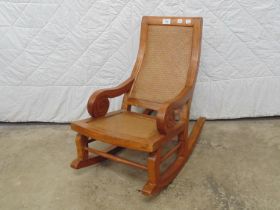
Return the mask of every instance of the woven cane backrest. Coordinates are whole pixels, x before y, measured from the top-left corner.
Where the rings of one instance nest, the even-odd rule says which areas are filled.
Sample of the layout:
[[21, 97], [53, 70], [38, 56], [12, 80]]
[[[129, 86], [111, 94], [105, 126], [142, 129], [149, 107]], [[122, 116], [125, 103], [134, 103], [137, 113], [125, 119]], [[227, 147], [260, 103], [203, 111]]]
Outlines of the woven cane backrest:
[[129, 93], [125, 95], [124, 102], [124, 107], [131, 105], [139, 106], [150, 109], [157, 110], [161, 104], [166, 102], [174, 98], [187, 89], [194, 87], [197, 75], [200, 54], [202, 23], [202, 18], [197, 17], [193, 18], [161, 17], [143, 17], [142, 21], [140, 45], [138, 54], [132, 75], [134, 79], [134, 83]]
[[146, 49], [142, 65], [138, 74], [130, 96], [134, 98], [146, 100], [154, 102], [161, 103], [173, 98], [185, 87], [187, 79], [187, 74], [189, 67], [192, 49], [192, 27], [169, 26], [153, 25], [148, 25], [148, 32]]

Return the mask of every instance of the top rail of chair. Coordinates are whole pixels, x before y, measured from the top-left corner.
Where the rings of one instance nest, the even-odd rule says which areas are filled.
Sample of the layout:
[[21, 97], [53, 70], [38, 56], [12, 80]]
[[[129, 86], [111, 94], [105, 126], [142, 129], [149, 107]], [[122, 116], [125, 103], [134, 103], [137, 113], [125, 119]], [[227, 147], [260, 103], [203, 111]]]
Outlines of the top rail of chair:
[[193, 26], [197, 24], [202, 24], [203, 20], [203, 18], [201, 17], [187, 17], [163, 16], [143, 16], [142, 20], [142, 24], [143, 23], [154, 25], [164, 25], [169, 26], [167, 25], [174, 26], [185, 26], [185, 27], [189, 26]]

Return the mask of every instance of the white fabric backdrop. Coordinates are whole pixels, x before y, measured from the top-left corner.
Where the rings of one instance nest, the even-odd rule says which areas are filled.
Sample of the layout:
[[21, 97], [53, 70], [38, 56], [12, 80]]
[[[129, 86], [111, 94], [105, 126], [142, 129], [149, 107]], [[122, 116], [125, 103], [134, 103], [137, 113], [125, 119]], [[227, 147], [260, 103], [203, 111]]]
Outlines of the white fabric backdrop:
[[[136, 0], [29, 0], [1, 0], [0, 5], [0, 121], [40, 121], [65, 122], [81, 118], [87, 117], [86, 104], [89, 95], [96, 89], [114, 86], [118, 84], [129, 76], [135, 59], [138, 46], [140, 23], [142, 15], [202, 16], [204, 21], [202, 56], [199, 76], [194, 98], [191, 116], [195, 118], [201, 115], [211, 119], [218, 118], [231, 118], [280, 115], [280, 1], [270, 0], [185, 0], [156, 0], [152, 1]], [[120, 99], [111, 101], [111, 109], [117, 109], [120, 104]]]

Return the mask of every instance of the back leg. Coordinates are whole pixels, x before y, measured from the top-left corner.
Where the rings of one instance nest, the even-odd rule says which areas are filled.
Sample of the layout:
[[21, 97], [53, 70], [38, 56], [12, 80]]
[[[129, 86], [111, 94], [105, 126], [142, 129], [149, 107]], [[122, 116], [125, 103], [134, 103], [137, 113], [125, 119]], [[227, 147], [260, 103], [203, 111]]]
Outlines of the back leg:
[[148, 181], [142, 189], [142, 193], [145, 195], [152, 195], [156, 194], [169, 185], [175, 178], [181, 170], [187, 161], [191, 154], [195, 146], [201, 132], [202, 128], [204, 124], [205, 118], [199, 118], [195, 124], [191, 133], [188, 138], [186, 130], [181, 133], [178, 136], [179, 143], [180, 145], [178, 149], [177, 156], [176, 160], [160, 175], [160, 164], [161, 162], [160, 151], [156, 151], [155, 153], [151, 153], [148, 159]]

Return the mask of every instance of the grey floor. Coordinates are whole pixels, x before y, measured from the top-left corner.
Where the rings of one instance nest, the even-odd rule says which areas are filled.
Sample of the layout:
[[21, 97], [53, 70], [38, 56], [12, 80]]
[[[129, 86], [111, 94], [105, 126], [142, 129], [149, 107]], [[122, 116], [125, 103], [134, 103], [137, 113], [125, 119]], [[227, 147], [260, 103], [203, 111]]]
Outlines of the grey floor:
[[[181, 172], [171, 185], [158, 196], [151, 198], [144, 197], [137, 190], [144, 185], [146, 177], [145, 172], [116, 163], [108, 161], [98, 165], [78, 170], [74, 170], [68, 166], [75, 156], [74, 133], [70, 130], [68, 125], [50, 124], [0, 124], [0, 209], [37, 209], [67, 210], [118, 209], [203, 209], [207, 210], [216, 209], [280, 209], [280, 119], [276, 118], [266, 119], [236, 120], [228, 121], [208, 121], [205, 125], [202, 135], [194, 152], [189, 161]], [[133, 159], [138, 158], [143, 161], [145, 156], [141, 154], [126, 150], [120, 154]]]

